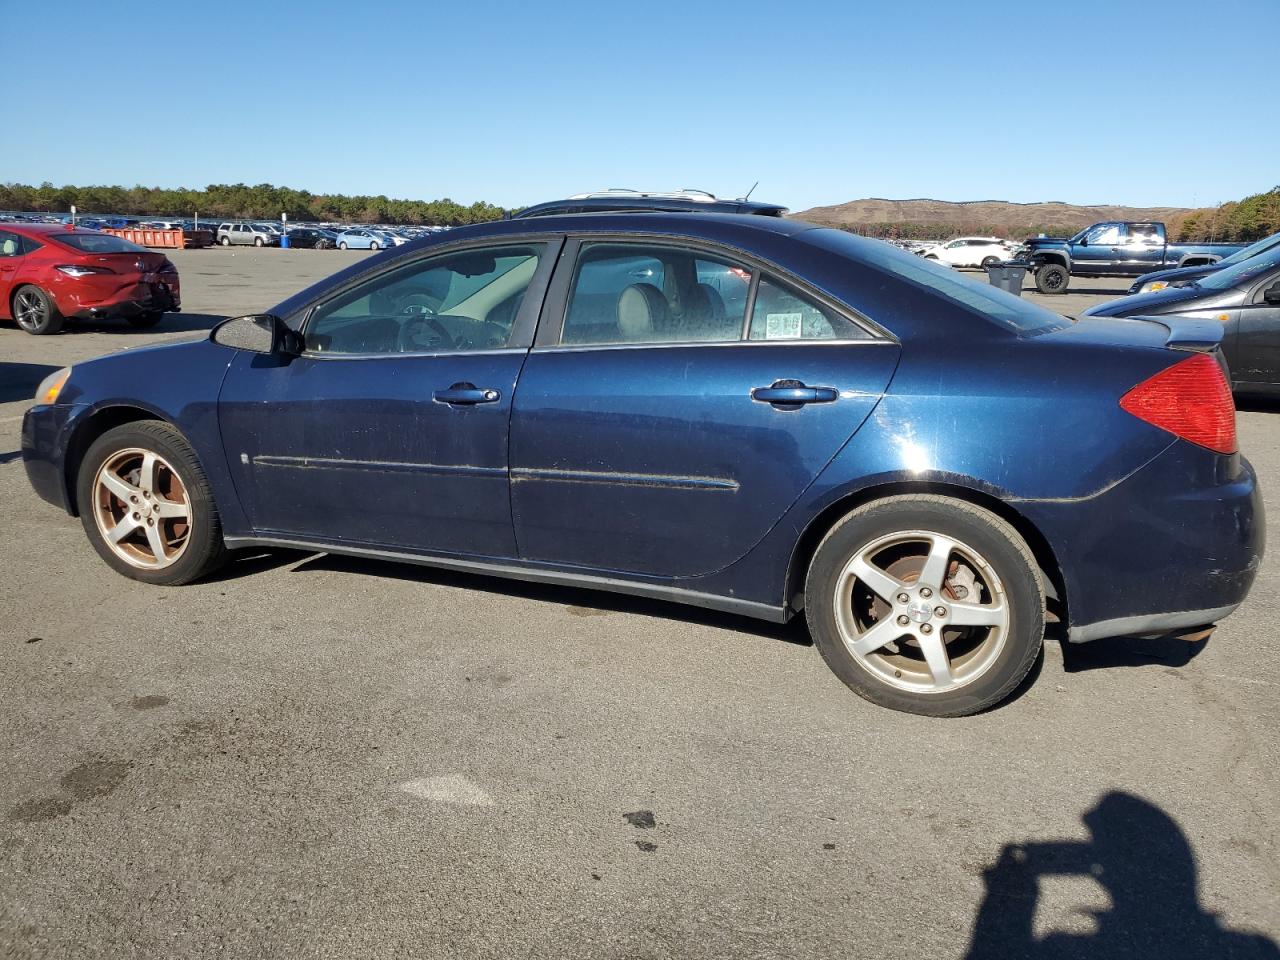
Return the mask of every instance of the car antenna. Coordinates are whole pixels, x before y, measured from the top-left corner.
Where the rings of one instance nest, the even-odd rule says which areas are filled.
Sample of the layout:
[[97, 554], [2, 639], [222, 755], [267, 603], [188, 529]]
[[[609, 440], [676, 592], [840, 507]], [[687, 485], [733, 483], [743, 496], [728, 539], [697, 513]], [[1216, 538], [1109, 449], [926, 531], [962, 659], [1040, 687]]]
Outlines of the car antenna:
[[751, 189], [740, 199], [744, 201], [748, 200], [750, 196], [754, 191], [758, 185], [760, 181], [756, 181], [753, 185]]

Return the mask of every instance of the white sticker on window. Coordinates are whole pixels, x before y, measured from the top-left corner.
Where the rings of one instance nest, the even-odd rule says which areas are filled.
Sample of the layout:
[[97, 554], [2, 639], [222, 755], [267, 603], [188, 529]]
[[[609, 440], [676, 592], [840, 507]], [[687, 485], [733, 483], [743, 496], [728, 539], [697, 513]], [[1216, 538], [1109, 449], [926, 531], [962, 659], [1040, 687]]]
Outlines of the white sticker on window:
[[766, 339], [800, 339], [802, 332], [802, 313], [766, 313]]

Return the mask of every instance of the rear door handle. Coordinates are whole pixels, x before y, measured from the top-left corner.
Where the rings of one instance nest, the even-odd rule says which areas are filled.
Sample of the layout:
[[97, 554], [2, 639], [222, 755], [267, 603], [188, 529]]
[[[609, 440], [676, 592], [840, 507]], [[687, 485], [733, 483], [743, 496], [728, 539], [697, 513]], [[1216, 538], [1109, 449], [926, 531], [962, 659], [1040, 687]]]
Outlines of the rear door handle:
[[479, 388], [468, 382], [454, 383], [450, 388], [434, 391], [432, 396], [435, 402], [462, 406], [496, 402], [502, 397], [500, 391], [490, 388]]
[[811, 387], [798, 380], [779, 380], [767, 387], [756, 387], [751, 390], [751, 398], [756, 401], [786, 407], [815, 403], [834, 402], [838, 397], [837, 388], [827, 387]]

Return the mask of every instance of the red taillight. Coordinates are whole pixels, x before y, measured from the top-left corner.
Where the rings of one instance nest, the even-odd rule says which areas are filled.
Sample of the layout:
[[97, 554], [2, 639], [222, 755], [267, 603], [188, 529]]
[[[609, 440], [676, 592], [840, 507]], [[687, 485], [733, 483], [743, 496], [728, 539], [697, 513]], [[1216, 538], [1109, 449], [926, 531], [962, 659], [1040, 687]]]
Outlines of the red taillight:
[[1121, 398], [1120, 406], [1131, 414], [1174, 435], [1222, 454], [1231, 454], [1237, 451], [1235, 410], [1230, 387], [1218, 362], [1209, 354], [1197, 354], [1167, 368], [1134, 387]]

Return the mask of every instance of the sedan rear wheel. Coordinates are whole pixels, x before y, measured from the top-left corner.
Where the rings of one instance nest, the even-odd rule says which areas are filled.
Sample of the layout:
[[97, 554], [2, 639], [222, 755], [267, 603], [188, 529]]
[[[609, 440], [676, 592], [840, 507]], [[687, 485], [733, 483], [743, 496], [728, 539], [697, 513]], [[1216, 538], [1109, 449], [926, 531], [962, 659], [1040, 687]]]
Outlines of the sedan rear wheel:
[[220, 564], [225, 556], [219, 517], [204, 472], [186, 440], [170, 425], [154, 421], [140, 421], [109, 430], [90, 446], [81, 465], [77, 486], [77, 500], [84, 529], [95, 549], [111, 567], [131, 578], [155, 584], [181, 584], [196, 579]]
[[36, 286], [27, 285], [20, 288], [15, 293], [12, 304], [13, 316], [20, 328], [31, 335], [46, 335], [58, 333], [64, 324], [64, 318], [48, 294]]
[[853, 690], [873, 702], [896, 709], [933, 716], [960, 716], [983, 710], [1005, 699], [1028, 674], [1043, 644], [1044, 591], [1036, 561], [1017, 531], [1001, 518], [965, 502], [931, 495], [889, 497], [858, 508], [833, 528], [820, 545], [811, 564], [805, 592], [806, 614], [815, 643], [831, 669]]

